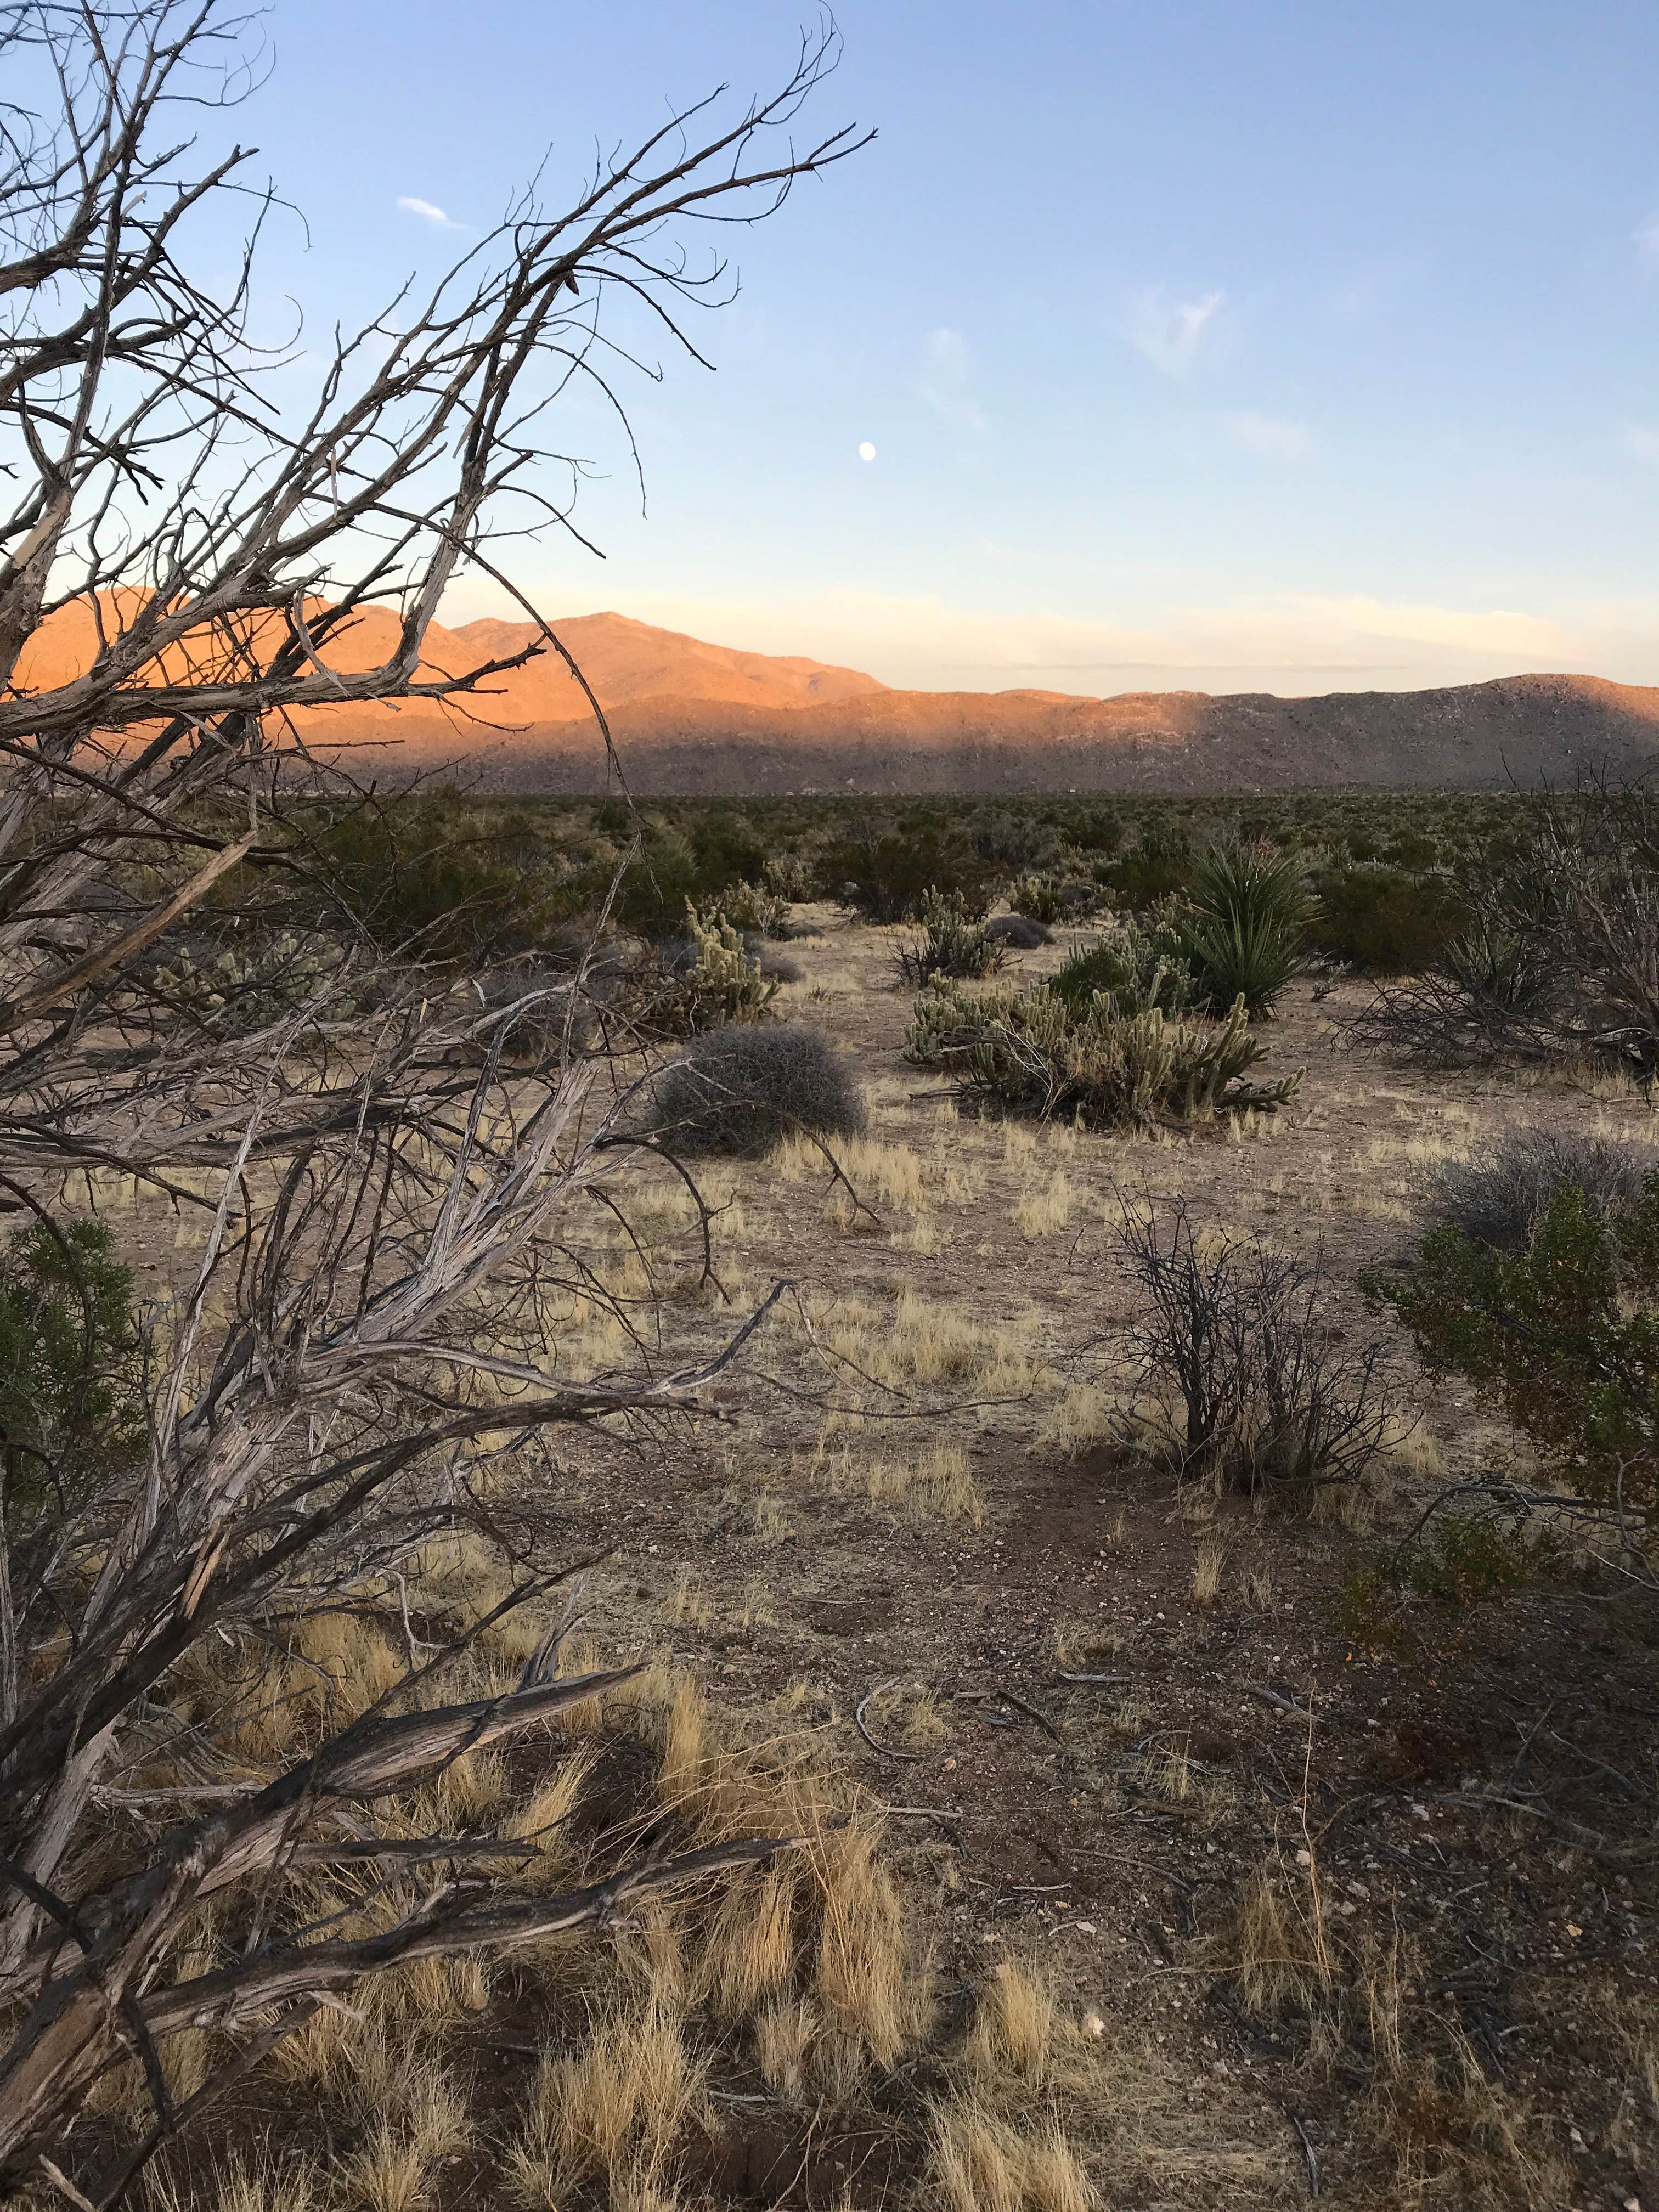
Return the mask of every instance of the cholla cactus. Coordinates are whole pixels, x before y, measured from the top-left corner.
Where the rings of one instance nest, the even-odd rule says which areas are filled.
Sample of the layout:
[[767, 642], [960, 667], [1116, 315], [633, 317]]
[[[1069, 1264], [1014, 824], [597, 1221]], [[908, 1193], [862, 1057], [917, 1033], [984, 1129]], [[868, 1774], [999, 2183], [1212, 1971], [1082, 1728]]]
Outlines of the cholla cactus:
[[759, 1018], [779, 988], [777, 981], [763, 977], [758, 961], [745, 951], [739, 933], [717, 908], [704, 915], [688, 901], [689, 929], [698, 951], [696, 963], [683, 981], [686, 1026], [693, 1030], [714, 1029], [727, 1024]]

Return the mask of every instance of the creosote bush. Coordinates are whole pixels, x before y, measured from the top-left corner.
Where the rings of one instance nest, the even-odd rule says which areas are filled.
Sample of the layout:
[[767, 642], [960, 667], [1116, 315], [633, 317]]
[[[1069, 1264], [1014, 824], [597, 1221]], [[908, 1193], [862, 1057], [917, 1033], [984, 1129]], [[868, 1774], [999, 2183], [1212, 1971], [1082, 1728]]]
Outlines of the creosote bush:
[[928, 894], [938, 892], [960, 898], [970, 919], [982, 918], [993, 902], [999, 877], [995, 865], [981, 854], [959, 830], [925, 821], [901, 822], [895, 830], [878, 832], [868, 825], [830, 849], [823, 862], [823, 881], [827, 893], [871, 921], [887, 924], [918, 920]]
[[81, 1219], [59, 1228], [41, 1222], [14, 1237], [0, 1255], [0, 1454], [8, 1528], [14, 1540], [42, 1496], [73, 1494], [90, 1468], [118, 1469], [132, 1462], [143, 1450], [146, 1436], [132, 1273], [118, 1257], [111, 1231], [101, 1223]]
[[1659, 794], [1645, 777], [1621, 782], [1592, 770], [1573, 791], [1528, 794], [1513, 832], [1478, 853], [1460, 855], [1451, 886], [1467, 918], [1464, 928], [1416, 981], [1382, 991], [1351, 1026], [1356, 1042], [1404, 1051], [1434, 1066], [1499, 1060], [1589, 1064], [1619, 1069], [1647, 1084], [1659, 1073]]
[[1526, 1437], [1559, 1480], [1588, 1501], [1650, 1516], [1659, 1494], [1659, 1168], [1644, 1178], [1637, 1199], [1615, 1213], [1600, 1209], [1574, 1183], [1562, 1182], [1534, 1218], [1523, 1250], [1504, 1249], [1467, 1235], [1454, 1220], [1442, 1221], [1422, 1239], [1408, 1269], [1368, 1271], [1361, 1282], [1374, 1303], [1394, 1310], [1411, 1334], [1419, 1358], [1431, 1375], [1464, 1375]]
[[849, 1067], [823, 1032], [805, 1024], [778, 1024], [762, 1028], [730, 1028], [703, 1036], [659, 1077], [653, 1090], [653, 1132], [671, 1148], [688, 1152], [756, 1157], [767, 1153], [791, 1135], [802, 1133], [826, 1139], [858, 1136], [866, 1127], [867, 1115], [862, 1093]]

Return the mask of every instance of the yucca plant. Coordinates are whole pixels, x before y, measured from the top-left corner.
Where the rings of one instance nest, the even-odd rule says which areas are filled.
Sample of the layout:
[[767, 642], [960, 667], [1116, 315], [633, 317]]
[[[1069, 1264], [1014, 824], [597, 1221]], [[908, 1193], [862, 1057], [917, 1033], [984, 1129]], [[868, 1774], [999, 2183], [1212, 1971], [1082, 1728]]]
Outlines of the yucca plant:
[[1306, 933], [1316, 908], [1304, 888], [1297, 856], [1251, 845], [1231, 844], [1214, 848], [1198, 863], [1190, 894], [1172, 921], [1182, 951], [1210, 1006], [1218, 1009], [1241, 998], [1250, 1015], [1268, 1012], [1288, 984], [1306, 969], [1309, 959]]

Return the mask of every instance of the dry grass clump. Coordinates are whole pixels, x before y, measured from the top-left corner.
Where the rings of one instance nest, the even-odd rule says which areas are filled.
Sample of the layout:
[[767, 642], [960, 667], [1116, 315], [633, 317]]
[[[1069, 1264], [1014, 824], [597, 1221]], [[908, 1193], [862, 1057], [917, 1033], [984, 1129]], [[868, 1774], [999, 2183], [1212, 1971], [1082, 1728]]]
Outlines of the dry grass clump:
[[951, 2212], [1090, 2212], [1099, 2202], [1074, 2151], [1054, 2121], [1028, 2133], [973, 2100], [947, 2100], [936, 2103], [931, 2113], [929, 2166], [930, 2202]]
[[976, 1529], [984, 1523], [984, 1503], [971, 1476], [966, 1451], [957, 1444], [934, 1443], [914, 1459], [874, 1454], [860, 1462], [850, 1450], [843, 1450], [835, 1462], [831, 1479], [835, 1488], [844, 1492], [861, 1488], [872, 1502], [896, 1506], [912, 1518], [964, 1522]]
[[1012, 1960], [1000, 1961], [980, 1992], [972, 2026], [963, 2050], [967, 2063], [975, 2073], [1011, 2075], [1039, 2087], [1048, 2080], [1055, 2034], [1056, 2003], [1051, 1989], [1043, 1976]]
[[1194, 1604], [1206, 1607], [1215, 1603], [1220, 1593], [1228, 1548], [1224, 1539], [1212, 1534], [1198, 1544], [1191, 1586], [1191, 1595]]
[[576, 2183], [596, 2174], [635, 2192], [659, 2188], [683, 2136], [708, 2118], [706, 2061], [688, 2049], [683, 2019], [657, 2001], [629, 2008], [612, 1999], [599, 2002], [587, 2014], [577, 2051], [548, 2054], [541, 2062], [519, 2136], [508, 2155], [508, 2175], [515, 2193], [532, 2205], [556, 2208]]
[[1246, 1882], [1217, 1950], [1217, 1960], [1233, 1978], [1247, 2006], [1260, 2015], [1278, 2017], [1294, 2008], [1305, 2008], [1332, 1985], [1334, 1968], [1324, 1928], [1317, 1878], [1311, 1859], [1294, 1881], [1276, 1855], [1254, 1870]]
[[1070, 1224], [1077, 1193], [1062, 1170], [1056, 1169], [1042, 1188], [1027, 1190], [1018, 1200], [1013, 1215], [1017, 1226], [1030, 1239], [1059, 1233]]

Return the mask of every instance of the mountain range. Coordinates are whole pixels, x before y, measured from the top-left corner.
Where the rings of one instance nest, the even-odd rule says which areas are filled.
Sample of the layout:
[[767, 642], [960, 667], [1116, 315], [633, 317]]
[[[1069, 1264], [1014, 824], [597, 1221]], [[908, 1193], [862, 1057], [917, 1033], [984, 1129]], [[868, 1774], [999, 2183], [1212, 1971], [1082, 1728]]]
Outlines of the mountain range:
[[[1479, 786], [1569, 779], [1585, 763], [1644, 766], [1659, 754], [1659, 690], [1574, 674], [1528, 674], [1441, 689], [1285, 697], [1268, 694], [1136, 693], [1103, 698], [1025, 690], [990, 693], [904, 691], [844, 667], [720, 647], [608, 612], [553, 624], [604, 708], [631, 789], [657, 794], [1162, 790], [1257, 790], [1301, 785]], [[312, 708], [301, 717], [309, 743], [346, 749], [358, 773], [384, 779], [452, 765], [498, 790], [583, 793], [607, 788], [607, 758], [582, 689], [550, 650], [489, 680], [470, 701]], [[430, 672], [452, 674], [516, 653], [538, 636], [535, 626], [490, 618], [428, 631], [424, 659]], [[36, 635], [18, 672], [19, 687], [39, 688], [85, 667], [94, 641], [89, 616], [72, 607]], [[372, 609], [331, 642], [325, 659], [341, 672], [369, 668], [387, 656], [395, 627], [391, 613]]]

